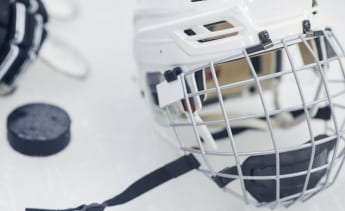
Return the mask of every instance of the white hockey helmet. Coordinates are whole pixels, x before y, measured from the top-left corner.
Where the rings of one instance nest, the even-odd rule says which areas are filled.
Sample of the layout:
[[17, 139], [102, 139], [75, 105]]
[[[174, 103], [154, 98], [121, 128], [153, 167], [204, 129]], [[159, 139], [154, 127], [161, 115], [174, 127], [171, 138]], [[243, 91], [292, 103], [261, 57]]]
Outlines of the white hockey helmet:
[[344, 98], [345, 90], [344, 51], [331, 29], [325, 27], [320, 16], [318, 3], [314, 0], [167, 0], [163, 2], [156, 0], [139, 0], [135, 20], [135, 52], [143, 93], [152, 111], [158, 130], [162, 136], [176, 144], [182, 152], [195, 154], [203, 164], [200, 171], [213, 180], [220, 187], [249, 204], [274, 207], [281, 205], [288, 206], [299, 200], [306, 200], [333, 184], [339, 173], [345, 157], [344, 142]]

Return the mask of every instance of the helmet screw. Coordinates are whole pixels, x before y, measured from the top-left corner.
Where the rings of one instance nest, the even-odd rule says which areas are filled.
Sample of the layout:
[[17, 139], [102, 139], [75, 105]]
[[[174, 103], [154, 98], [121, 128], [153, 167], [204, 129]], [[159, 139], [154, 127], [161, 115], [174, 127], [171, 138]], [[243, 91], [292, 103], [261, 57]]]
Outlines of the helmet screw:
[[178, 76], [178, 75], [182, 74], [183, 71], [182, 70], [180, 67], [177, 67], [172, 70], [169, 70], [164, 73], [164, 76], [167, 82], [169, 82], [169, 83], [177, 80]]
[[314, 33], [311, 29], [311, 24], [310, 20], [304, 20], [303, 23], [303, 33], [306, 34], [307, 37], [313, 37], [314, 35]]
[[311, 25], [310, 20], [304, 20], [303, 23], [303, 32], [306, 33], [310, 32], [311, 30]]
[[260, 32], [259, 35], [260, 40], [264, 43], [270, 40], [270, 36], [267, 30]]
[[260, 32], [258, 36], [259, 36], [260, 41], [261, 41], [264, 48], [265, 49], [269, 48], [273, 46], [273, 43], [271, 39], [268, 31], [267, 30], [263, 30], [265, 31]]

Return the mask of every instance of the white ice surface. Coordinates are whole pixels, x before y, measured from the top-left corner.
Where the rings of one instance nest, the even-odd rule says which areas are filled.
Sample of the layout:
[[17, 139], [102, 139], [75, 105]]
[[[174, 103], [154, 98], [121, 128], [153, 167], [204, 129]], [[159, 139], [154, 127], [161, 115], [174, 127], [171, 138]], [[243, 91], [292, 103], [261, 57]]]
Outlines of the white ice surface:
[[[81, 15], [79, 19], [66, 23], [51, 22], [51, 28], [54, 33], [77, 46], [86, 56], [91, 64], [92, 72], [91, 77], [86, 81], [75, 81], [51, 70], [41, 62], [36, 62], [21, 79], [17, 92], [12, 96], [0, 99], [0, 210], [12, 211], [23, 211], [25, 207], [66, 208], [77, 206], [81, 204], [102, 201], [120, 192], [134, 181], [147, 173], [176, 158], [177, 152], [158, 138], [150, 127], [150, 119], [135, 80], [136, 67], [132, 55], [132, 18], [135, 0], [79, 0]], [[6, 140], [6, 117], [16, 106], [32, 102], [46, 102], [56, 104], [67, 110], [73, 119], [73, 138], [68, 148], [58, 155], [47, 158], [32, 158], [20, 155], [12, 150]], [[123, 206], [108, 209], [108, 210], [131, 211], [137, 210], [150, 211], [187, 211], [191, 210], [206, 211], [256, 210], [256, 208], [244, 206], [241, 202], [222, 192], [215, 185], [202, 175], [195, 172], [168, 183]], [[291, 208], [292, 211], [345, 210], [345, 173], [343, 170], [341, 177], [333, 187], [304, 204], [299, 204]], [[327, 21], [333, 28], [345, 45], [344, 11], [345, 0], [323, 0]]]

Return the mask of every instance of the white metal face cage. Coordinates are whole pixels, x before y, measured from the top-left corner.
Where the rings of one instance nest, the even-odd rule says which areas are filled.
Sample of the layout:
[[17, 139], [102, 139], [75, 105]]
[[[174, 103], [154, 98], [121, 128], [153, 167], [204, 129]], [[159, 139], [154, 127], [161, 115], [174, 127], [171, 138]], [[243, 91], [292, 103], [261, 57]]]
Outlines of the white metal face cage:
[[[166, 84], [164, 89], [157, 86], [158, 100], [163, 110], [155, 106], [161, 123], [164, 124], [162, 113], [168, 120], [167, 127], [169, 132], [162, 127], [158, 128], [163, 133], [172, 133], [177, 140], [179, 148], [185, 153], [193, 153], [204, 163], [200, 171], [213, 180], [227, 192], [249, 204], [274, 208], [280, 205], [289, 206], [298, 201], [304, 201], [333, 184], [337, 178], [345, 159], [345, 104], [344, 100], [345, 88], [344, 50], [331, 30], [325, 30], [312, 34], [302, 34], [288, 37], [273, 42], [273, 46], [261, 51], [251, 51], [245, 48], [237, 54], [187, 71], [183, 67], [176, 81], [167, 84], [162, 75], [160, 82]], [[259, 63], [265, 63], [264, 55], [275, 55], [272, 70], [266, 70], [270, 65], [258, 65], [257, 57], [262, 57]], [[247, 66], [248, 76], [231, 80], [231, 75], [235, 78], [246, 70], [236, 68], [243, 67], [243, 63]], [[231, 66], [222, 69], [222, 65], [240, 61], [242, 66]], [[260, 192], [267, 192], [269, 196], [262, 196]], [[227, 71], [234, 71], [229, 75], [225, 76]], [[167, 87], [172, 89], [167, 93]], [[289, 186], [295, 186], [292, 191]], [[153, 86], [149, 84], [151, 91]]]

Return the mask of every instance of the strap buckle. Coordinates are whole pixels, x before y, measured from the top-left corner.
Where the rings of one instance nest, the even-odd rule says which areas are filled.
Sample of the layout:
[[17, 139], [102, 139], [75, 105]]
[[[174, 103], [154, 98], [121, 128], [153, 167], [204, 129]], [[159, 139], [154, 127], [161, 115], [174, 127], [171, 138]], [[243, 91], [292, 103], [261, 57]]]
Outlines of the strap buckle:
[[80, 211], [104, 211], [107, 206], [107, 204], [103, 203], [104, 204], [93, 203], [89, 205], [85, 205]]

